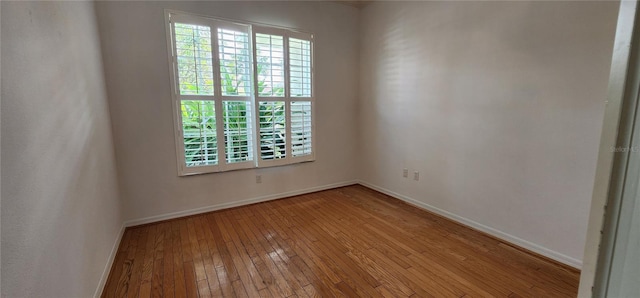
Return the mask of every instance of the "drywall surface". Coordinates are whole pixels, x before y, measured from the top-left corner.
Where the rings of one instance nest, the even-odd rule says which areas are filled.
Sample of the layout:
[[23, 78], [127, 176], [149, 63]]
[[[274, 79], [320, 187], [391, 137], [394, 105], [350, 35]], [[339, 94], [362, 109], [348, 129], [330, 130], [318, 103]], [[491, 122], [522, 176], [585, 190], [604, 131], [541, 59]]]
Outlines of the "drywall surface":
[[[579, 267], [582, 257], [601, 130], [618, 4], [614, 2], [518, 2], [376, 2], [366, 7], [361, 16], [361, 78], [360, 125], [361, 177], [364, 182], [418, 201], [506, 235], [566, 263]], [[402, 168], [409, 168], [409, 178], [402, 178]], [[414, 171], [420, 171], [419, 181], [412, 180]]]
[[[204, 2], [167, 2], [163, 1], [143, 2], [115, 2], [96, 2], [103, 51], [107, 88], [109, 96], [121, 190], [126, 203], [127, 219], [132, 220], [209, 206], [226, 204], [244, 200], [353, 180], [357, 174], [355, 152], [357, 131], [358, 55], [357, 51], [358, 9], [334, 3], [306, 2]], [[177, 171], [164, 9], [171, 9], [203, 15], [270, 24], [294, 28], [313, 33], [315, 38], [316, 142], [316, 161], [297, 165], [180, 177]], [[255, 174], [262, 174], [262, 184], [256, 184]]]
[[1, 57], [2, 101], [2, 237], [2, 297], [89, 297], [94, 294], [114, 244], [119, 234], [123, 220], [118, 191], [114, 154], [94, 7], [92, 2], [3, 2], [1, 19], [2, 41]]

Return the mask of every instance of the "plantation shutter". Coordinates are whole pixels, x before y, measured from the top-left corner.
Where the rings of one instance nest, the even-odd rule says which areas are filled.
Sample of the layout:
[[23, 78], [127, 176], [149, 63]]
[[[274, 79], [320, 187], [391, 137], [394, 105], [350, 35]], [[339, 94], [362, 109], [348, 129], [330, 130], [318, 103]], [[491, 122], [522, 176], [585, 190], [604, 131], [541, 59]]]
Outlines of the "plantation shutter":
[[311, 41], [297, 38], [290, 37], [288, 42], [289, 46], [289, 67], [290, 89], [291, 97], [302, 97], [311, 98]]
[[238, 168], [254, 166], [253, 155], [252, 103], [251, 74], [251, 55], [249, 33], [248, 27], [224, 23], [217, 28], [220, 80], [222, 104], [221, 118], [224, 124], [221, 133], [224, 137], [224, 150], [226, 158], [227, 168]]
[[285, 60], [284, 35], [278, 30], [271, 30], [254, 27], [254, 47], [255, 57], [256, 99], [259, 111], [257, 121], [258, 125], [259, 147], [260, 157], [258, 162], [262, 165], [274, 165], [286, 163], [288, 149], [287, 132], [287, 104], [285, 100]]
[[315, 103], [313, 85], [313, 38], [311, 34], [270, 27], [264, 27], [196, 16], [183, 13], [166, 11], [167, 23], [167, 35], [175, 114], [174, 118], [178, 172], [179, 176], [247, 168], [274, 166], [314, 160], [314, 107]]
[[173, 50], [172, 57], [177, 78], [175, 88], [177, 95], [178, 118], [180, 119], [179, 134], [177, 134], [177, 147], [180, 148], [178, 155], [180, 156], [179, 167], [184, 173], [193, 168], [204, 168], [215, 169], [219, 163], [218, 140], [214, 94], [215, 86], [214, 82], [212, 38], [211, 34], [212, 28], [207, 22], [190, 22], [186, 20], [176, 20], [171, 23], [173, 35]]
[[255, 87], [255, 94], [258, 111], [257, 116], [260, 156], [258, 160], [258, 166], [266, 166], [288, 164], [310, 160], [314, 159], [313, 142], [312, 67], [311, 63], [312, 53], [312, 38], [310, 34], [294, 32], [288, 30], [253, 26]]
[[311, 37], [298, 34], [288, 38], [289, 52], [289, 77], [290, 95], [292, 99], [290, 111], [291, 125], [291, 134], [292, 156], [299, 159], [313, 158], [313, 141], [312, 110], [313, 106], [312, 73], [312, 44]]
[[291, 135], [292, 157], [298, 157], [312, 154], [312, 117], [311, 115], [312, 105], [311, 101], [295, 101], [291, 103]]
[[174, 89], [177, 111], [177, 120], [176, 147], [179, 157], [178, 162], [179, 174], [186, 175], [208, 172], [213, 172], [252, 167], [254, 166], [251, 91], [251, 53], [249, 35], [249, 26], [179, 14], [171, 14], [169, 23], [171, 32]]

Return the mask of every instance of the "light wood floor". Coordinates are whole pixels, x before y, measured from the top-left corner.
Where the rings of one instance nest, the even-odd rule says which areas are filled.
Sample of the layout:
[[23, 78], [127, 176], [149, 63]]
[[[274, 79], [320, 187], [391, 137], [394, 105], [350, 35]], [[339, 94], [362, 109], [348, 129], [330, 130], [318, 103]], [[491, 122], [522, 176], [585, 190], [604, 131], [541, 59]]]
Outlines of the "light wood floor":
[[259, 297], [355, 296], [368, 297], [380, 296], [391, 297], [560, 297], [577, 295], [579, 272], [508, 245], [488, 236], [361, 186], [350, 186], [321, 192], [141, 226], [127, 229], [123, 238], [103, 294], [107, 297], [201, 297], [218, 296]]

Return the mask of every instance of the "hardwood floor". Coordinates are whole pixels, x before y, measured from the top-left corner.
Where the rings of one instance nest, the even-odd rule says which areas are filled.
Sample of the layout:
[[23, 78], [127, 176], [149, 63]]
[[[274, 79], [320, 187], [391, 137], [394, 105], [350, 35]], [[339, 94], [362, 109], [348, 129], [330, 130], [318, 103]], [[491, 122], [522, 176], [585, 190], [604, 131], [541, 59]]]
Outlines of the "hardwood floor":
[[575, 270], [513, 247], [489, 236], [361, 186], [351, 186], [131, 228], [126, 229], [102, 297], [234, 297], [296, 297], [320, 296], [357, 297], [555, 297], [576, 296], [579, 273]]

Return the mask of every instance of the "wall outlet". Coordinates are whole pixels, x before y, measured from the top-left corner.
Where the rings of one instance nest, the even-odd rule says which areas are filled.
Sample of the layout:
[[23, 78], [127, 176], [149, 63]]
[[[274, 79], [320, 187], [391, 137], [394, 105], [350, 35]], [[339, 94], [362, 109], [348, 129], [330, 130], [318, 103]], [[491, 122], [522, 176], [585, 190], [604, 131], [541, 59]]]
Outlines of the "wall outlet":
[[419, 172], [417, 171], [415, 171], [413, 177], [413, 178], [415, 181], [419, 181]]
[[405, 168], [403, 170], [403, 177], [406, 178], [408, 177], [408, 170], [409, 169]]
[[256, 175], [256, 183], [258, 184], [262, 183], [262, 176], [260, 175]]

